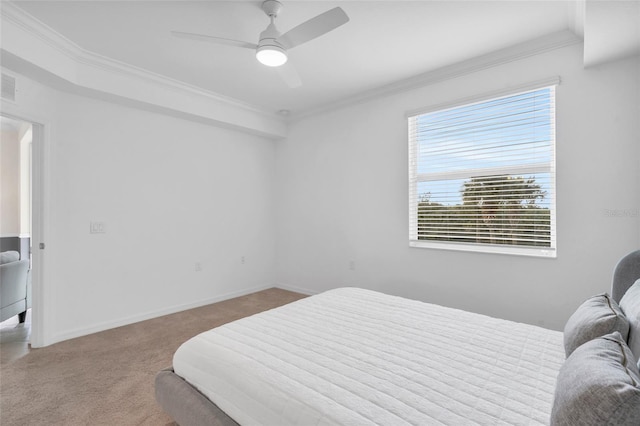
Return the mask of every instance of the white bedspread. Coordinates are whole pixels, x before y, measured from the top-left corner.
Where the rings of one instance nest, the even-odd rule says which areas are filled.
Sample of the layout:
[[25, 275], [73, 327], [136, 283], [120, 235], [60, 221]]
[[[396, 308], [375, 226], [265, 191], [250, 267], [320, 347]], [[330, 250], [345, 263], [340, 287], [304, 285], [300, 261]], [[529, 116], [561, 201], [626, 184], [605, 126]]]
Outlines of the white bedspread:
[[241, 425], [438, 425], [525, 425], [548, 424], [557, 373], [564, 359], [562, 333], [545, 329], [355, 288], [341, 288], [310, 297], [279, 308], [236, 321], [203, 333], [184, 343], [174, 355], [173, 369]]

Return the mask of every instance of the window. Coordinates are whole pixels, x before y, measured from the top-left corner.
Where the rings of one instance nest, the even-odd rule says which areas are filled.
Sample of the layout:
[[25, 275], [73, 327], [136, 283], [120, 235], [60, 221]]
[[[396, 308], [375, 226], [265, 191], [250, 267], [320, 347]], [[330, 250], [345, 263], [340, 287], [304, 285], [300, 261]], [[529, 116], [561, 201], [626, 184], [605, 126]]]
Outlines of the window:
[[555, 83], [544, 86], [482, 100], [409, 115], [409, 182], [410, 246], [555, 257], [556, 241], [555, 216]]

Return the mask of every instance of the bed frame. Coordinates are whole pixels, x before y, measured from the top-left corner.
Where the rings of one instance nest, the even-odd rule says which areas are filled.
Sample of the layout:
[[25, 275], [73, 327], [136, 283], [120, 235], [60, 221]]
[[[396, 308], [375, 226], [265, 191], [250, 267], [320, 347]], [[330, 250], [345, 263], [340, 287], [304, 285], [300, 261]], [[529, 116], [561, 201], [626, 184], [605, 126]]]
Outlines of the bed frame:
[[[214, 403], [178, 375], [174, 373], [173, 368], [168, 368], [156, 374], [155, 385], [155, 392], [156, 400], [169, 415], [181, 426], [197, 426], [202, 425], [225, 426], [239, 426], [239, 424], [226, 414]], [[640, 249], [622, 258], [614, 269], [612, 284], [612, 296], [618, 303], [626, 291], [636, 280], [640, 279]]]
[[220, 409], [220, 408], [187, 382], [181, 377], [174, 373], [173, 368], [169, 368], [159, 372], [156, 376], [155, 383], [155, 392], [156, 400], [169, 415], [181, 426], [201, 425], [224, 426], [238, 426], [240, 425]]

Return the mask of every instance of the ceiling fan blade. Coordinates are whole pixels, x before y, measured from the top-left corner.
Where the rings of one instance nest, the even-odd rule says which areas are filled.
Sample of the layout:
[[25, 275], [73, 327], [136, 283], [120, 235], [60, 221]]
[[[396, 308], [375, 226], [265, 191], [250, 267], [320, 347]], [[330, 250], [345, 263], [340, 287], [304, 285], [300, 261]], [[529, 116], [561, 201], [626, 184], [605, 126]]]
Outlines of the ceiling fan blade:
[[285, 83], [291, 88], [299, 88], [302, 84], [301, 80], [295, 68], [289, 62], [279, 67], [276, 67], [277, 72]]
[[313, 18], [295, 27], [276, 39], [286, 49], [290, 49], [304, 43], [309, 41], [329, 32], [338, 27], [348, 22], [349, 18], [346, 14], [340, 7], [336, 7]]
[[171, 34], [176, 37], [181, 38], [215, 43], [245, 48], [255, 49], [258, 47], [257, 44], [231, 39], [191, 33], [176, 31], [171, 31]]

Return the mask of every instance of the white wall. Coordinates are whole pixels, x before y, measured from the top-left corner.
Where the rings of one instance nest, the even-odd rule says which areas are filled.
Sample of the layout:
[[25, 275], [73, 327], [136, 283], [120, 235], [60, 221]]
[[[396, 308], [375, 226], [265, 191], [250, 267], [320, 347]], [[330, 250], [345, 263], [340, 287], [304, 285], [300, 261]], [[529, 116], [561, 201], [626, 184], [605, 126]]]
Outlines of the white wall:
[[0, 139], [0, 204], [1, 208], [0, 215], [0, 236], [7, 237], [17, 237], [20, 233], [20, 142], [18, 131], [8, 126], [3, 126], [1, 130]]
[[[275, 223], [273, 199], [275, 148], [271, 140], [60, 92], [20, 77], [21, 96], [18, 110], [44, 121], [48, 156], [46, 171], [49, 206], [45, 231], [46, 248], [45, 269], [47, 335], [44, 340], [49, 343], [273, 286], [275, 281]], [[106, 223], [106, 234], [89, 234], [90, 221], [100, 221]], [[201, 263], [202, 271], [195, 272], [195, 262]]]
[[[277, 144], [277, 279], [280, 286], [313, 293], [344, 285], [358, 286], [561, 330], [570, 313], [586, 297], [609, 289], [612, 269], [619, 257], [640, 246], [638, 215], [608, 216], [607, 211], [627, 211], [640, 208], [640, 177], [639, 172], [640, 62], [638, 58], [616, 62], [586, 70], [582, 68], [582, 46], [571, 46], [413, 90], [301, 120], [291, 126], [288, 139]], [[551, 259], [412, 248], [408, 246], [408, 173], [406, 112], [559, 75], [563, 80], [557, 90], [557, 209], [558, 258]]]

